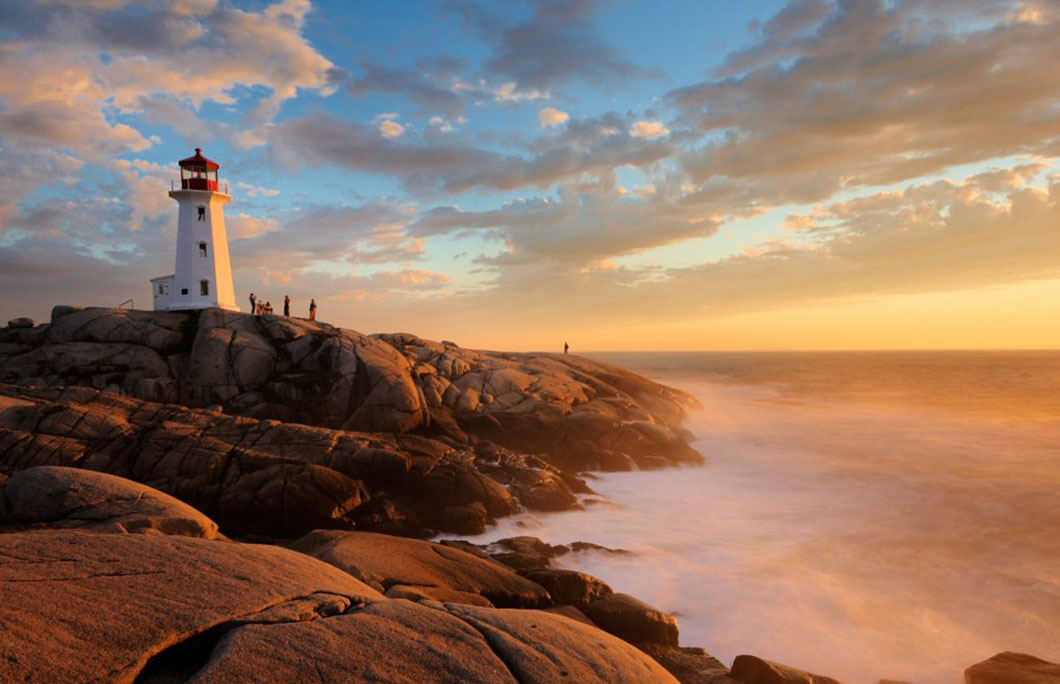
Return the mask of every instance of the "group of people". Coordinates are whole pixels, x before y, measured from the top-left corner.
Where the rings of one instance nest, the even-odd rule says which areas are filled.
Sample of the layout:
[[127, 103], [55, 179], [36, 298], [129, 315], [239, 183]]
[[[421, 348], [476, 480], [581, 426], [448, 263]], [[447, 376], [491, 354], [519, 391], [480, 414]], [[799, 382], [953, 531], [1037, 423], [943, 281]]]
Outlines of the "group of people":
[[[273, 309], [271, 302], [260, 299], [252, 292], [249, 297], [251, 308], [251, 312], [255, 315], [260, 316], [264, 314], [273, 314]], [[309, 306], [309, 320], [315, 320], [317, 307], [315, 299], [311, 299]], [[290, 315], [290, 299], [288, 295], [285, 295], [283, 303], [283, 315], [289, 317]]]

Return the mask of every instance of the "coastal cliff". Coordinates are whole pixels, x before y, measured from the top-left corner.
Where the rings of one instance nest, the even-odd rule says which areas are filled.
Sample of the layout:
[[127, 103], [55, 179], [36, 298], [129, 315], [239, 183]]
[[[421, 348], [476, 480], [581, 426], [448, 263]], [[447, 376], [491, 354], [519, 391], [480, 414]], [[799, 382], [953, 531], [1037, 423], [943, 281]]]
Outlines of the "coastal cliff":
[[[677, 619], [587, 574], [555, 566], [557, 557], [590, 543], [552, 546], [532, 537], [514, 537], [482, 548], [457, 539], [434, 543], [416, 537], [481, 532], [490, 521], [517, 511], [577, 508], [579, 495], [591, 492], [584, 472], [702, 463], [679, 422], [695, 399], [619, 368], [574, 356], [475, 351], [406, 334], [367, 335], [307, 320], [208, 311], [181, 313], [56, 307], [49, 325], [21, 323], [0, 330], [0, 622], [0, 681], [137, 683], [291, 682], [437, 682], [705, 684], [834, 684], [834, 680], [750, 656], [739, 656], [730, 669], [699, 648], [681, 647]], [[1019, 654], [1001, 654], [968, 670], [970, 684], [1058, 683], [1056, 666]]]

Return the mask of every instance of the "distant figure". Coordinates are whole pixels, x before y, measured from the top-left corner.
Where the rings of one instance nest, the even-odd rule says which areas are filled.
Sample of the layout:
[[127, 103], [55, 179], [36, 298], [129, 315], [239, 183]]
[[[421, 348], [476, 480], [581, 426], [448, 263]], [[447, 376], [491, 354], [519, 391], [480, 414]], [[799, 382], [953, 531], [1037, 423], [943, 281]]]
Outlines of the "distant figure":
[[283, 309], [283, 314], [286, 318], [290, 316], [290, 300], [288, 295], [285, 295]]
[[271, 304], [272, 303], [267, 301], [264, 307], [264, 313], [271, 315], [273, 313], [273, 309]]
[[256, 303], [257, 305], [256, 295], [252, 292], [249, 297], [250, 303], [250, 311], [253, 315], [257, 313]]
[[311, 299], [309, 310], [309, 318], [311, 321], [315, 321], [316, 315], [317, 306], [315, 302], [315, 299]]
[[569, 350], [569, 345], [566, 341], [564, 344], [564, 353], [565, 355], [568, 354]]
[[256, 305], [254, 312], [255, 315], [260, 317], [264, 312], [264, 304], [261, 300], [257, 300]]

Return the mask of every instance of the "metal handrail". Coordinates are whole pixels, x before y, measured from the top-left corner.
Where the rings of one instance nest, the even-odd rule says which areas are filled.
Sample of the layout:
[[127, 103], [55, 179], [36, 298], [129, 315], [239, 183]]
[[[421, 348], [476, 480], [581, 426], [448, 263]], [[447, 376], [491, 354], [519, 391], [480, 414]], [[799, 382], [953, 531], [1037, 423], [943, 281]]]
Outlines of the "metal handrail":
[[131, 298], [126, 300], [119, 304], [116, 308], [125, 308], [125, 305], [128, 304], [130, 309], [134, 309], [135, 307], [134, 300]]

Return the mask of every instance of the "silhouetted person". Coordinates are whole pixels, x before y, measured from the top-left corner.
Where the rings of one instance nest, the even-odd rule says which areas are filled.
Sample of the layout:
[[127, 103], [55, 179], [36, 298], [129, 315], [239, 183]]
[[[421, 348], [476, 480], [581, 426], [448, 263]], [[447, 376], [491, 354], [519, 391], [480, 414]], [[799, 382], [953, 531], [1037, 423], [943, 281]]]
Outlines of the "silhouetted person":
[[256, 303], [256, 307], [254, 312], [256, 316], [261, 316], [264, 312], [264, 304], [260, 299]]
[[267, 301], [264, 307], [264, 313], [272, 315], [273, 311], [273, 310], [270, 302]]
[[317, 306], [315, 302], [315, 299], [311, 299], [309, 310], [309, 318], [311, 321], [315, 321], [316, 317]]
[[566, 341], [564, 344], [564, 354], [568, 354], [569, 350], [569, 345]]
[[250, 311], [253, 315], [257, 313], [257, 307], [256, 309], [257, 302], [256, 295], [252, 292], [249, 297], [250, 303]]
[[283, 314], [286, 318], [290, 316], [290, 300], [288, 295], [285, 295], [283, 309]]

